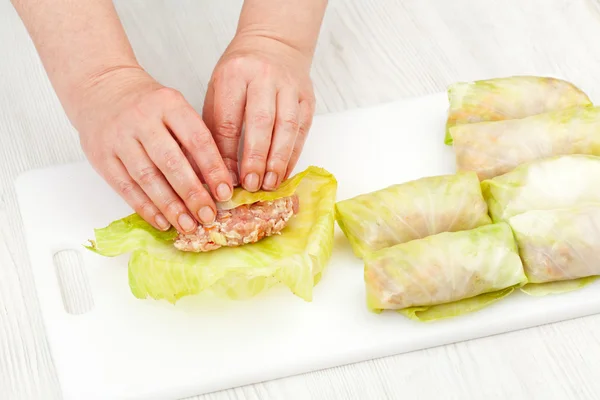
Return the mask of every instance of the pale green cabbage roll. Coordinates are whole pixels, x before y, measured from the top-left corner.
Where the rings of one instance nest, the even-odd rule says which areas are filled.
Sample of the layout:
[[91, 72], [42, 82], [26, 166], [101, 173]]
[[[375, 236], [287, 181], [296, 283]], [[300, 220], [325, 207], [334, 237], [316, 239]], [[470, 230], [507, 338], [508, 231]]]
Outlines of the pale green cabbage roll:
[[360, 258], [366, 253], [401, 243], [446, 231], [455, 231], [471, 229], [491, 222], [487, 212], [487, 206], [482, 194], [478, 178], [474, 173], [469, 172], [457, 174], [427, 177], [396, 185], [336, 203], [336, 217], [338, 224], [350, 242], [356, 256]]
[[556, 294], [560, 294], [577, 290], [587, 286], [592, 283], [596, 282], [599, 278], [599, 276], [592, 276], [588, 277], [571, 280], [542, 283], [529, 283], [519, 289], [529, 295], [538, 297]]
[[543, 159], [521, 165], [512, 171], [481, 183], [484, 197], [487, 202], [490, 215], [494, 222], [505, 220], [513, 216], [532, 210], [548, 210], [573, 207], [586, 204], [600, 202], [600, 157], [585, 155], [566, 155]]
[[375, 311], [386, 310], [402, 310], [403, 314], [415, 319], [426, 321], [450, 317], [478, 310], [511, 293], [515, 287], [521, 286], [527, 282], [523, 267], [511, 229], [506, 222], [484, 226], [467, 231], [447, 232], [408, 242], [365, 255], [364, 279], [365, 279], [368, 308]]
[[[529, 282], [534, 284], [541, 283], [578, 280], [572, 283], [573, 288], [581, 287], [581, 283], [578, 279], [600, 275], [600, 204], [589, 204], [583, 206], [550, 210], [535, 210], [511, 217], [509, 223], [515, 235], [527, 277]], [[572, 289], [562, 283], [562, 291]]]
[[600, 155], [600, 107], [575, 107], [568, 109], [518, 119], [494, 122], [486, 122], [457, 126], [451, 129], [454, 142], [453, 146], [456, 156], [456, 163], [458, 171], [475, 171], [482, 180], [492, 178], [510, 171], [519, 165], [527, 162], [558, 155], [579, 154]]
[[460, 82], [452, 84], [448, 90], [449, 107], [446, 131], [445, 144], [452, 144], [453, 138], [450, 130], [453, 126], [488, 121], [496, 121], [522, 118], [538, 114], [569, 108], [575, 106], [585, 106], [593, 104], [586, 94], [570, 82], [554, 78], [531, 76], [513, 76], [470, 82]]
[[332, 254], [334, 234], [334, 208], [337, 190], [337, 182], [334, 176], [322, 168], [312, 166], [288, 179], [277, 191], [252, 193], [238, 189], [230, 202], [218, 204], [220, 208], [228, 209], [259, 201], [267, 201], [296, 194], [300, 203], [300, 211], [279, 234], [265, 238], [257, 242], [237, 247], [224, 247], [210, 252], [196, 253], [177, 250], [173, 244], [178, 233], [173, 229], [167, 232], [158, 231], [136, 214], [118, 220], [103, 228], [95, 230], [95, 240], [90, 241], [89, 249], [103, 256], [111, 257], [132, 252], [128, 266], [129, 285], [133, 295], [138, 298], [164, 299], [173, 303], [185, 296], [194, 295], [206, 291], [234, 299], [241, 299], [253, 296], [279, 283], [285, 285], [297, 296], [311, 302], [314, 286], [319, 280]]

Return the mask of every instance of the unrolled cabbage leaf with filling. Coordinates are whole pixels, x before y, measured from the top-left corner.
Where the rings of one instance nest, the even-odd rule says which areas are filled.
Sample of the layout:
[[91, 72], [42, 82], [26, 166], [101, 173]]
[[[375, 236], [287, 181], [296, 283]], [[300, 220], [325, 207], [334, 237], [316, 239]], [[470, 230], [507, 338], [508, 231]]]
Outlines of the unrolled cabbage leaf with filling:
[[453, 145], [456, 156], [456, 166], [459, 171], [475, 171], [481, 179], [489, 179], [508, 172], [521, 164], [539, 159], [560, 155], [579, 154], [600, 155], [600, 107], [574, 107], [569, 109], [546, 113], [519, 119], [455, 126], [451, 131], [454, 141]]
[[283, 183], [277, 191], [252, 193], [237, 189], [231, 201], [218, 204], [219, 208], [231, 209], [240, 205], [286, 197], [296, 193], [299, 199], [299, 212], [290, 221], [280, 234], [263, 239], [258, 242], [237, 247], [226, 247], [206, 253], [195, 253], [179, 251], [172, 245], [177, 233], [174, 229], [167, 232], [158, 231], [135, 214], [114, 222], [104, 228], [95, 230], [95, 240], [91, 242], [90, 249], [101, 255], [110, 257], [132, 252], [129, 262], [129, 283], [132, 293], [138, 298], [165, 299], [172, 303], [185, 296], [197, 294], [206, 290], [235, 299], [252, 296], [278, 283], [286, 285], [294, 294], [307, 301], [312, 301], [313, 287], [319, 280], [332, 252], [334, 231], [334, 206], [338, 183], [332, 174], [318, 167], [310, 167]]
[[409, 318], [421, 321], [430, 321], [457, 316], [482, 309], [508, 295], [516, 288], [528, 283], [511, 229], [506, 222], [482, 226], [471, 230], [455, 232], [447, 232], [400, 244], [365, 255], [364, 276], [366, 287], [368, 309], [378, 312], [384, 310], [397, 310]]
[[350, 242], [356, 256], [362, 258], [365, 253], [378, 250], [415, 239], [421, 238], [442, 232], [465, 230], [491, 223], [486, 204], [483, 198], [479, 181], [474, 173], [461, 173], [457, 174], [427, 177], [388, 187], [371, 193], [363, 194], [353, 198], [341, 201], [336, 204], [336, 217], [338, 224]]
[[494, 222], [505, 220], [511, 217], [531, 210], [548, 210], [574, 207], [590, 203], [600, 203], [600, 157], [585, 155], [565, 155], [552, 157], [523, 164], [512, 171], [481, 183], [484, 197], [487, 202], [490, 215]]
[[531, 211], [511, 217], [508, 221], [515, 235], [527, 277], [530, 284], [523, 288], [525, 292], [536, 295], [564, 292], [580, 288], [596, 279], [600, 274], [600, 203], [576, 207], [548, 210], [539, 210]]
[[592, 103], [586, 94], [570, 82], [555, 78], [532, 76], [513, 76], [468, 82], [458, 82], [449, 86], [448, 90], [449, 108], [446, 128], [445, 143], [449, 145], [453, 142], [452, 126], [488, 121], [495, 121], [524, 118], [533, 115], [559, 110], [576, 106], [588, 106]]

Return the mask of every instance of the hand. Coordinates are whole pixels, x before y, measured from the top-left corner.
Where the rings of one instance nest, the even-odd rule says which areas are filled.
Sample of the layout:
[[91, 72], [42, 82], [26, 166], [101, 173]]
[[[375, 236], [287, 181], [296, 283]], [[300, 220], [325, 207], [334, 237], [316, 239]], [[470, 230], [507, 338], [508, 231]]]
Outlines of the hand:
[[[312, 122], [315, 104], [310, 72], [311, 57], [280, 41], [266, 36], [238, 33], [229, 46], [215, 68], [209, 86], [203, 111], [203, 117], [214, 138], [226, 165], [234, 177], [239, 177], [243, 187], [248, 191], [273, 190], [292, 172], [298, 160]], [[242, 125], [245, 126], [241, 166], [238, 166], [238, 154]]]
[[140, 68], [130, 67], [108, 71], [95, 77], [79, 87], [66, 108], [73, 111], [71, 120], [79, 132], [83, 150], [93, 166], [114, 190], [118, 192], [137, 213], [158, 229], [167, 230], [171, 225], [181, 232], [188, 233], [197, 229], [197, 222], [208, 223], [214, 221], [216, 210], [214, 201], [201, 182], [201, 176], [216, 199], [222, 201], [230, 199], [232, 192], [232, 180], [211, 135], [201, 118], [178, 92], [159, 84]]

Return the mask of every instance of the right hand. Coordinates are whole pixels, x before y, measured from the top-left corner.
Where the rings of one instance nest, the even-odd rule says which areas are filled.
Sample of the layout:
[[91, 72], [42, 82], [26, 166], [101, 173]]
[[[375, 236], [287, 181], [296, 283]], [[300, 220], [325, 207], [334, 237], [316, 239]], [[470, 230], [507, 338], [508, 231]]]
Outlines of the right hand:
[[[204, 224], [213, 222], [216, 214], [214, 198], [220, 201], [230, 200], [232, 192], [232, 179], [210, 133], [198, 113], [190, 106], [179, 92], [161, 85], [139, 67], [124, 67], [105, 72], [89, 80], [73, 91], [73, 95], [65, 107], [75, 127], [79, 132], [82, 147], [87, 157], [96, 170], [125, 201], [143, 218], [157, 229], [166, 230], [172, 225], [181, 233], [194, 232], [199, 222]], [[203, 186], [201, 179], [207, 184], [213, 197]]]

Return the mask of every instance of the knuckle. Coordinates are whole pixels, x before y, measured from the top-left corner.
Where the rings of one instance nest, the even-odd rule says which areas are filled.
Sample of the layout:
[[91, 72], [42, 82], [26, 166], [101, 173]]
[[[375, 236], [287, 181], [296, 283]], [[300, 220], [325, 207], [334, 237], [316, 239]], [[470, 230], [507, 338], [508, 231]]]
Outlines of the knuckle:
[[258, 111], [254, 112], [251, 118], [252, 124], [259, 127], [265, 127], [272, 126], [274, 122], [274, 117], [273, 113], [266, 110], [256, 110]]
[[296, 146], [292, 151], [290, 160], [294, 160], [297, 159], [299, 157], [301, 149], [299, 146]]
[[184, 201], [188, 204], [198, 204], [198, 203], [202, 204], [207, 203], [207, 194], [205, 190], [201, 187], [197, 187], [190, 189], [184, 197]]
[[279, 124], [283, 129], [289, 130], [295, 132], [299, 129], [299, 123], [297, 115], [295, 114], [290, 113], [290, 114], [285, 115], [280, 119]]
[[301, 124], [298, 130], [298, 133], [299, 139], [302, 139], [306, 137], [308, 133], [308, 131], [309, 125], [306, 123], [302, 123], [304, 124]]
[[223, 70], [227, 71], [230, 70], [234, 71], [239, 71], [243, 69], [245, 64], [247, 63], [247, 57], [243, 55], [238, 55], [228, 59], [223, 65]]
[[159, 170], [154, 166], [147, 166], [139, 169], [136, 176], [136, 180], [143, 186], [147, 186], [152, 185], [156, 182], [161, 178], [161, 174]]
[[157, 208], [156, 207], [150, 200], [146, 199], [147, 200], [144, 200], [139, 204], [135, 208], [136, 212], [140, 215], [145, 218], [151, 218], [155, 217], [158, 212]]
[[107, 160], [111, 157], [112, 153], [109, 146], [102, 143], [99, 143], [95, 140], [86, 139], [82, 139], [80, 142], [83, 151], [86, 155], [92, 165], [105, 169], [107, 168]]
[[214, 181], [218, 180], [218, 178], [222, 176], [222, 172], [223, 172], [218, 163], [214, 162], [212, 162], [207, 165], [203, 171], [203, 175], [206, 180], [210, 181]]
[[175, 89], [167, 87], [162, 87], [164, 88], [161, 88], [156, 91], [156, 95], [161, 99], [165, 100], [166, 101], [171, 101], [175, 102], [182, 101], [184, 98], [182, 94], [182, 93]]
[[273, 68], [272, 64], [267, 62], [261, 61], [259, 61], [259, 67], [261, 72], [263, 76], [269, 76], [273, 74]]
[[121, 123], [125, 121], [119, 121], [118, 123], [114, 125], [113, 134], [117, 139], [122, 139], [131, 136], [131, 131], [128, 127], [128, 124], [124, 123]]
[[215, 69], [213, 74], [211, 78], [212, 84], [219, 86], [227, 83], [228, 79], [232, 76], [243, 74], [244, 70], [245, 70], [244, 66], [247, 65], [247, 57], [242, 55], [238, 55], [226, 59], [219, 63]]
[[147, 96], [144, 96], [133, 103], [117, 115], [116, 119], [117, 124], [128, 128], [141, 127], [147, 128], [155, 123], [157, 119], [157, 111], [160, 107], [157, 103], [155, 94], [151, 94]]
[[[291, 151], [275, 151], [269, 158], [269, 165], [278, 165], [285, 164], [288, 160], [291, 153]], [[283, 150], [292, 150], [288, 148]]]
[[190, 150], [195, 151], [200, 151], [208, 148], [211, 144], [211, 139], [210, 135], [203, 131], [195, 131], [190, 134], [189, 144]]
[[298, 137], [301, 141], [306, 139], [312, 123], [312, 118], [311, 118], [304, 120], [300, 125], [298, 131]]
[[166, 151], [163, 155], [164, 165], [166, 172], [170, 174], [174, 174], [180, 172], [183, 166], [183, 157], [178, 152], [172, 151]]
[[225, 119], [220, 122], [216, 128], [215, 134], [223, 137], [232, 139], [238, 137], [240, 132], [240, 128], [237, 123], [230, 119]]
[[264, 163], [266, 160], [266, 156], [263, 152], [256, 150], [251, 149], [250, 151], [249, 149], [247, 156], [248, 160], [252, 161], [253, 162], [257, 162]]
[[162, 204], [165, 214], [171, 216], [175, 216], [181, 213], [184, 209], [184, 208], [179, 199], [173, 196], [167, 196], [162, 199]]
[[274, 171], [279, 173], [282, 171], [284, 171], [287, 163], [287, 157], [286, 157], [281, 154], [273, 154], [273, 156], [269, 159], [267, 167], [267, 171], [268, 170]]
[[201, 118], [200, 117], [196, 111], [191, 105], [186, 102], [185, 103], [180, 105], [177, 110], [178, 113], [180, 118], [193, 120], [193, 122], [198, 123], [196, 122], [201, 122]]
[[115, 183], [118, 193], [124, 197], [127, 198], [131, 197], [134, 192], [135, 188], [135, 184], [133, 182], [126, 180], [117, 180]]
[[151, 111], [149, 110], [150, 106], [144, 102], [140, 102], [133, 105], [125, 112], [120, 115], [120, 123], [124, 125], [137, 124], [138, 121], [146, 121], [150, 117]]
[[225, 77], [227, 73], [227, 67], [225, 66], [217, 66], [211, 78], [209, 83], [209, 87], [215, 88], [223, 85], [228, 81]]

